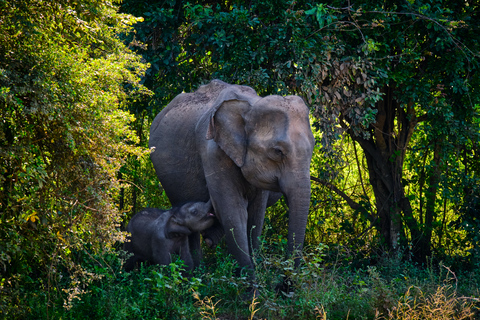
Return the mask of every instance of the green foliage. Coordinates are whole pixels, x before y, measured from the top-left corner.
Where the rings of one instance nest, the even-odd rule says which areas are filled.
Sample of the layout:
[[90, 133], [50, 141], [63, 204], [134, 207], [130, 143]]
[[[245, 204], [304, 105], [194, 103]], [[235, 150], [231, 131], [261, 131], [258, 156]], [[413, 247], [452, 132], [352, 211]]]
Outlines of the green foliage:
[[478, 259], [480, 250], [480, 233], [477, 231], [480, 230], [480, 191], [477, 184], [470, 189], [465, 198], [466, 198], [460, 210], [460, 218], [452, 224], [455, 228], [463, 230], [467, 233], [463, 243], [464, 247], [468, 249], [469, 254], [468, 257], [472, 265], [478, 266], [480, 262]]
[[[83, 319], [87, 318], [104, 319], [221, 319], [225, 318], [246, 319], [317, 319], [321, 316], [331, 319], [380, 319], [409, 308], [417, 312], [431, 308], [445, 314], [458, 315], [478, 307], [478, 285], [480, 281], [477, 273], [453, 273], [451, 269], [444, 266], [431, 264], [425, 269], [409, 262], [404, 262], [401, 256], [385, 257], [375, 266], [366, 266], [362, 268], [353, 268], [346, 263], [348, 257], [342, 255], [335, 261], [329, 260], [331, 249], [321, 244], [306, 250], [305, 261], [298, 270], [293, 269], [293, 260], [285, 260], [283, 253], [270, 247], [273, 242], [268, 245], [264, 244], [255, 257], [257, 278], [253, 283], [244, 278], [235, 275], [236, 264], [221, 246], [209, 253], [205, 264], [191, 275], [183, 274], [183, 261], [177, 261], [167, 266], [143, 266], [126, 274], [121, 268], [123, 260], [116, 255], [106, 252], [82, 256], [82, 263], [86, 270], [97, 273], [97, 278], [82, 287], [83, 292], [63, 306], [64, 301], [59, 298], [48, 297], [43, 290], [39, 290], [39, 278], [23, 289], [20, 303], [24, 305], [22, 319]], [[287, 293], [278, 293], [275, 288], [280, 280], [279, 274], [288, 275], [295, 289]], [[438, 309], [442, 301], [446, 302], [443, 309]], [[250, 289], [255, 290], [255, 296], [250, 293]], [[428, 300], [435, 296], [438, 300]]]
[[[82, 2], [54, 1], [1, 1], [2, 22], [0, 26], [0, 199], [0, 220], [2, 287], [1, 305], [13, 310], [23, 308], [18, 305], [19, 283], [29, 282], [38, 277], [46, 294], [61, 297], [76, 296], [80, 283], [96, 278], [94, 274], [86, 272], [77, 258], [85, 250], [111, 250], [115, 242], [124, 238], [119, 230], [120, 216], [114, 202], [119, 186], [116, 174], [126, 154], [142, 155], [141, 149], [135, 148], [136, 136], [128, 127], [134, 116], [124, 110], [127, 100], [147, 93], [138, 83], [145, 69], [138, 56], [131, 52], [119, 39], [118, 35], [129, 30], [137, 18], [117, 13], [117, 8], [107, 1], [86, 1]], [[67, 269], [73, 278], [68, 284], [62, 282], [62, 274]]]

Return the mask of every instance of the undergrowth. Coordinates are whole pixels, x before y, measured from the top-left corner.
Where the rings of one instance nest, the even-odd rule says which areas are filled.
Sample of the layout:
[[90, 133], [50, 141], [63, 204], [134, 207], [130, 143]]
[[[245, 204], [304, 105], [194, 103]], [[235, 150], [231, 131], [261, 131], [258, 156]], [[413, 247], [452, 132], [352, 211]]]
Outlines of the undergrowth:
[[[2, 310], [8, 310], [8, 319], [220, 319], [412, 319], [479, 319], [480, 276], [474, 272], [458, 274], [442, 263], [430, 263], [422, 268], [398, 256], [385, 257], [375, 264], [362, 267], [351, 267], [345, 257], [338, 257], [334, 262], [325, 260], [329, 248], [323, 245], [304, 249], [304, 261], [299, 268], [294, 268], [293, 260], [285, 259], [284, 250], [270, 251], [271, 245], [264, 242], [261, 250], [255, 254], [256, 270], [256, 280], [251, 282], [247, 276], [238, 276], [237, 265], [221, 245], [215, 250], [207, 250], [203, 264], [191, 274], [185, 273], [183, 262], [178, 260], [168, 266], [141, 266], [130, 273], [122, 271], [122, 264], [125, 259], [122, 253], [105, 253], [101, 256], [85, 259], [86, 268], [97, 275], [96, 280], [83, 286], [77, 286], [80, 291], [73, 300], [68, 300], [68, 292], [73, 286], [66, 277], [61, 284], [48, 290], [40, 279], [32, 279], [30, 283], [18, 289], [19, 294], [10, 306], [2, 306]], [[276, 287], [282, 282], [291, 284], [289, 292], [277, 292]]]

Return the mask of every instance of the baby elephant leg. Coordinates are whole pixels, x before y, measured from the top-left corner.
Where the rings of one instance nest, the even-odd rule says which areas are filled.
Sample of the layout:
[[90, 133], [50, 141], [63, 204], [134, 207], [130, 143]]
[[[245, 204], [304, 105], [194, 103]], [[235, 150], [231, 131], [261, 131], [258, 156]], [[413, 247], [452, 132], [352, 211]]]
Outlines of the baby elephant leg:
[[137, 262], [142, 261], [142, 260], [138, 255], [133, 253], [133, 246], [131, 241], [129, 241], [124, 243], [124, 249], [127, 253], [129, 256], [124, 265], [124, 269], [128, 272], [133, 270]]
[[133, 270], [137, 262], [142, 261], [139, 258], [134, 255], [130, 257], [125, 261], [124, 267], [125, 271], [129, 272]]
[[180, 249], [180, 257], [184, 262], [186, 266], [186, 270], [188, 271], [192, 271], [194, 269], [195, 265], [194, 261], [191, 254], [188, 243], [188, 241], [185, 241], [182, 245]]
[[171, 262], [171, 257], [170, 250], [166, 249], [164, 245], [165, 244], [158, 244], [153, 248], [152, 257], [153, 262], [159, 265], [169, 265]]

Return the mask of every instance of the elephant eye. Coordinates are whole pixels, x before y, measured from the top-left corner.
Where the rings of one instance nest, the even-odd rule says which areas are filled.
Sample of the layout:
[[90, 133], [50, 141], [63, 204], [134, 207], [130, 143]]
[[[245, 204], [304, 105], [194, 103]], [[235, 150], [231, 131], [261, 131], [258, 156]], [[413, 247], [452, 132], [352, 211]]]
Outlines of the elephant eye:
[[282, 149], [278, 147], [274, 147], [274, 151], [275, 155], [279, 157], [283, 157], [285, 155]]
[[195, 209], [191, 211], [192, 216], [193, 215], [197, 215], [198, 213], [198, 211], [199, 210]]

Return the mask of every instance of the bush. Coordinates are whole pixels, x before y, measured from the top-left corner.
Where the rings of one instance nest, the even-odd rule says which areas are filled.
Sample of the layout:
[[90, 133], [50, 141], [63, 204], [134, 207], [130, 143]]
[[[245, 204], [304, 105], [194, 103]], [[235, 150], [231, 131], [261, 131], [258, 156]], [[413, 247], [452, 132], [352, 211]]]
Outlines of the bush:
[[85, 265], [81, 259], [85, 252], [110, 252], [117, 241], [122, 241], [124, 235], [119, 229], [121, 215], [114, 201], [120, 186], [116, 173], [127, 155], [139, 156], [145, 151], [135, 147], [136, 138], [129, 126], [134, 117], [125, 111], [127, 100], [146, 94], [139, 81], [147, 66], [119, 40], [119, 34], [126, 32], [137, 19], [117, 12], [117, 8], [108, 1], [33, 1], [4, 1], [0, 3], [2, 18], [0, 25], [0, 236], [0, 263], [1, 281], [0, 312], [10, 318], [23, 317], [30, 303], [22, 296], [33, 286], [40, 288], [39, 297], [43, 295], [47, 305], [47, 315], [52, 313], [49, 306], [66, 296], [69, 301], [80, 295], [92, 281], [98, 280], [98, 275], [85, 269]]
[[[63, 292], [46, 291], [46, 282], [37, 279], [24, 283], [16, 305], [22, 308], [13, 319], [244, 319], [433, 319], [473, 319], [475, 312], [480, 305], [478, 301], [478, 287], [466, 282], [479, 277], [470, 273], [456, 276], [449, 268], [442, 265], [423, 268], [401, 260], [398, 256], [385, 258], [377, 265], [364, 268], [351, 268], [346, 259], [334, 262], [322, 260], [328, 256], [328, 248], [322, 245], [306, 248], [304, 256], [305, 260], [297, 270], [293, 268], [294, 260], [282, 258], [281, 250], [275, 251], [271, 249], [283, 245], [267, 246], [264, 241], [261, 250], [256, 253], [256, 280], [252, 282], [248, 278], [236, 275], [237, 265], [222, 244], [213, 250], [207, 250], [204, 263], [191, 274], [185, 273], [183, 262], [178, 259], [168, 266], [144, 265], [131, 272], [121, 270], [126, 254], [107, 252], [96, 254], [85, 252], [77, 257], [86, 271], [96, 275], [95, 279], [74, 284], [66, 271], [57, 288]], [[277, 292], [276, 287], [287, 276], [294, 288], [289, 292]], [[69, 300], [64, 293], [72, 288], [80, 288]]]

